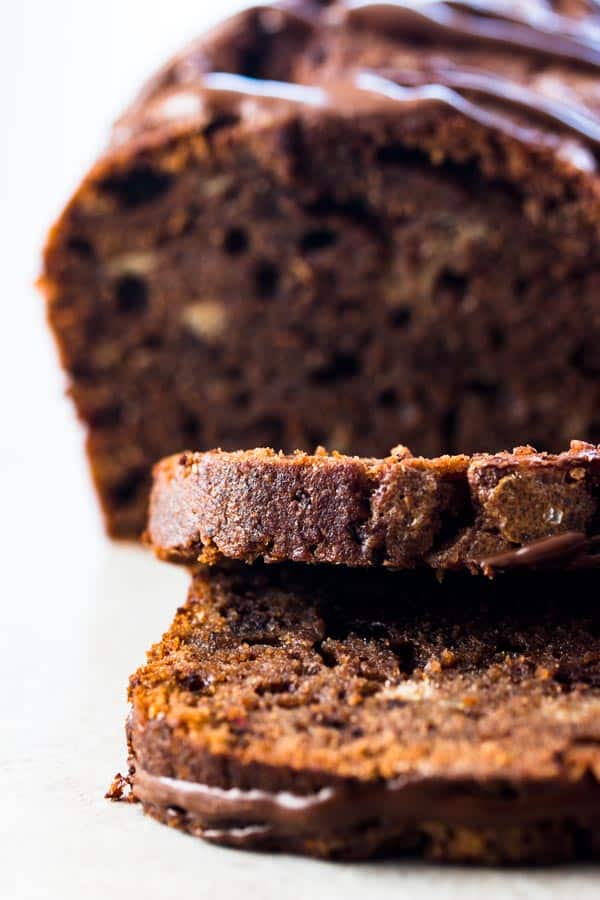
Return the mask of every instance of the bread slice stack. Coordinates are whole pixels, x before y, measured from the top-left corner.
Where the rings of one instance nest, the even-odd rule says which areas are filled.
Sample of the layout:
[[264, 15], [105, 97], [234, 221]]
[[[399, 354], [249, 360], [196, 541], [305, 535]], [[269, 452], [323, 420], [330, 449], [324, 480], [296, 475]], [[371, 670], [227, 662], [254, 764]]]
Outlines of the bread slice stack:
[[156, 465], [147, 536], [158, 556], [190, 565], [193, 579], [186, 604], [130, 682], [131, 713], [127, 725], [131, 793], [152, 817], [210, 841], [236, 847], [295, 852], [341, 860], [408, 854], [453, 862], [522, 863], [594, 858], [600, 854], [600, 610], [597, 593], [598, 533], [597, 448], [576, 444], [556, 457], [521, 448], [512, 454], [427, 460], [412, 457], [406, 449], [381, 461], [321, 453], [286, 456], [272, 451], [185, 453]]

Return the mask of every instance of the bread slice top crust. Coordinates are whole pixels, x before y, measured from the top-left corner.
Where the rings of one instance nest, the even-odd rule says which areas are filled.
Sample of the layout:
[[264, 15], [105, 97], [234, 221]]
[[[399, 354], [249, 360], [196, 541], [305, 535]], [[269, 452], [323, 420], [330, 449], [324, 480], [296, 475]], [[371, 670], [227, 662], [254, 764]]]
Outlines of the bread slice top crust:
[[313, 455], [300, 452], [288, 456], [269, 449], [233, 452], [182, 453], [162, 461], [155, 467], [147, 539], [160, 557], [185, 563], [212, 562], [219, 558], [337, 564], [356, 567], [381, 565], [397, 569], [426, 565], [439, 570], [465, 569], [490, 574], [507, 568], [549, 565], [556, 568], [595, 567], [595, 540], [599, 530], [600, 450], [595, 446], [574, 441], [567, 452], [552, 456], [524, 446], [509, 453], [446, 456], [433, 459], [413, 457], [407, 448], [397, 447], [387, 459], [365, 459], [320, 451]]

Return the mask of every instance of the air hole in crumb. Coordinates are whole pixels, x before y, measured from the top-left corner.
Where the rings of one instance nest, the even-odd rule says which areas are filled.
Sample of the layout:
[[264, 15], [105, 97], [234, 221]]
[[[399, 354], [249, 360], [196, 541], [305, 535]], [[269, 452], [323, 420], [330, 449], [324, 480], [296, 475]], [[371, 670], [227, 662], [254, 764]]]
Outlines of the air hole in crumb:
[[101, 190], [115, 197], [121, 205], [127, 208], [134, 208], [152, 202], [164, 194], [170, 187], [172, 183], [172, 176], [166, 173], [158, 171], [147, 166], [141, 166], [126, 173], [112, 176], [104, 180], [100, 186]]
[[463, 297], [467, 294], [469, 286], [469, 282], [467, 278], [449, 269], [444, 269], [439, 276], [437, 283], [437, 289], [449, 294], [454, 298], [459, 299]]
[[497, 351], [502, 350], [506, 345], [506, 335], [503, 329], [499, 327], [492, 327], [489, 332], [489, 339], [492, 350]]
[[251, 392], [246, 390], [242, 390], [235, 393], [232, 397], [232, 401], [233, 405], [237, 408], [243, 408], [247, 407], [250, 401], [251, 397]]
[[179, 684], [183, 689], [191, 692], [195, 692], [203, 690], [207, 686], [207, 682], [198, 674], [190, 674], [179, 679]]
[[217, 116], [203, 129], [203, 133], [206, 138], [209, 138], [219, 131], [237, 125], [240, 121], [239, 116], [233, 115], [224, 115]]
[[312, 373], [310, 377], [314, 384], [328, 384], [337, 381], [348, 379], [360, 374], [361, 368], [360, 361], [354, 354], [336, 353], [331, 358], [326, 364]]
[[326, 431], [315, 428], [313, 429], [309, 429], [307, 433], [307, 448], [314, 448], [322, 446], [326, 446], [327, 442]]
[[85, 380], [83, 379], [94, 378], [95, 376], [94, 370], [88, 359], [84, 360], [80, 360], [74, 363], [71, 369], [71, 375], [75, 378]]
[[272, 682], [258, 685], [255, 689], [256, 694], [259, 696], [263, 696], [266, 694], [279, 694], [290, 693], [292, 687], [291, 683], [287, 681], [281, 682]]
[[[261, 635], [256, 637], [248, 636], [243, 637], [244, 642], [249, 646], [259, 646], [280, 647], [281, 643], [280, 639], [276, 637], [267, 635]], [[250, 657], [251, 659], [255, 659], [257, 657]]]
[[387, 709], [394, 709], [405, 708], [408, 704], [407, 700], [402, 700], [397, 698], [387, 699], [385, 704]]
[[584, 339], [571, 353], [569, 359], [570, 364], [581, 373], [584, 377], [595, 378], [600, 374], [600, 354], [595, 343]]
[[142, 279], [133, 275], [125, 275], [117, 282], [116, 293], [117, 303], [119, 311], [126, 314], [132, 314], [141, 312], [148, 306], [148, 288], [146, 282]]
[[501, 797], [502, 799], [510, 801], [514, 801], [519, 797], [519, 792], [516, 787], [510, 784], [505, 782], [498, 785], [497, 790], [497, 795]]
[[270, 446], [277, 450], [281, 449], [283, 445], [285, 429], [282, 420], [276, 416], [266, 416], [252, 423], [252, 431], [256, 434], [260, 444], [264, 446]]
[[402, 673], [408, 676], [412, 675], [417, 666], [417, 656], [416, 649], [413, 643], [409, 641], [405, 641], [393, 644], [391, 648], [397, 660], [400, 669]]
[[91, 243], [87, 239], [79, 237], [73, 237], [68, 240], [68, 249], [83, 259], [93, 259], [95, 255], [94, 249]]
[[530, 436], [530, 441], [528, 441], [529, 446], [536, 448], [544, 447], [548, 445], [548, 440], [546, 436], [540, 434], [536, 435], [533, 431]]
[[118, 504], [125, 504], [130, 502], [135, 499], [142, 489], [145, 489], [147, 485], [147, 477], [145, 473], [138, 472], [134, 472], [124, 478], [113, 487], [111, 494], [114, 501]]
[[141, 344], [145, 349], [156, 350], [162, 348], [164, 341], [164, 337], [157, 335], [150, 335], [144, 339]]
[[600, 686], [600, 668], [596, 658], [594, 661], [586, 662], [579, 659], [567, 659], [560, 662], [557, 670], [554, 676], [555, 680], [567, 690], [571, 690], [577, 685], [586, 685], [597, 690]]
[[[339, 731], [345, 728], [346, 722], [342, 718], [331, 715], [326, 715], [321, 718], [319, 725], [320, 724], [325, 727], [334, 729]], [[343, 700], [345, 699], [345, 692], [338, 692], [338, 699]]]
[[404, 164], [413, 160], [414, 154], [407, 147], [400, 144], [390, 144], [381, 147], [377, 150], [376, 157], [377, 162], [386, 165], [399, 165]]
[[438, 552], [442, 551], [455, 543], [466, 529], [473, 526], [475, 521], [475, 512], [471, 500], [468, 485], [464, 484], [459, 487], [456, 483], [456, 504], [454, 508], [441, 513], [436, 533], [430, 551], [433, 555]]
[[450, 410], [442, 417], [440, 425], [443, 443], [442, 450], [445, 454], [453, 452], [455, 448], [459, 425], [458, 416], [456, 410]]
[[324, 642], [320, 641], [315, 644], [314, 647], [315, 652], [321, 657], [324, 665], [328, 668], [333, 668], [337, 666], [337, 660], [334, 654], [331, 650], [324, 646]]
[[[586, 439], [595, 444], [600, 444], [600, 420], [592, 420], [587, 429], [587, 434]], [[542, 444], [537, 446], [543, 446]]]
[[105, 428], [114, 427], [120, 424], [122, 419], [122, 408], [118, 405], [114, 405], [103, 409], [99, 409], [91, 413], [88, 420], [90, 425], [97, 428]]
[[529, 287], [530, 283], [528, 279], [522, 278], [517, 278], [514, 284], [514, 291], [517, 296], [523, 296]]
[[310, 253], [325, 249], [334, 245], [337, 240], [337, 233], [329, 229], [324, 228], [312, 230], [306, 233], [302, 238], [300, 242], [300, 248], [303, 253]]
[[413, 313], [411, 308], [407, 307], [398, 307], [390, 312], [389, 317], [390, 324], [398, 328], [404, 328], [410, 324]]
[[231, 228], [226, 233], [223, 244], [225, 252], [231, 255], [237, 255], [241, 254], [247, 250], [249, 243], [247, 233], [242, 228]]
[[384, 408], [392, 408], [397, 406], [398, 400], [398, 396], [396, 390], [392, 388], [388, 388], [381, 392], [378, 397], [378, 405]]
[[520, 655], [523, 651], [523, 645], [516, 639], [513, 640], [507, 637], [499, 637], [495, 646], [496, 652], [502, 655], [505, 654], [513, 655], [511, 654]]
[[264, 261], [258, 265], [255, 274], [255, 278], [256, 290], [259, 296], [266, 298], [273, 296], [276, 292], [279, 280], [279, 272], [276, 266], [269, 262]]
[[364, 521], [359, 522], [350, 523], [348, 527], [348, 532], [352, 541], [357, 547], [362, 548], [364, 540]]
[[186, 441], [197, 442], [199, 438], [201, 429], [197, 419], [191, 415], [184, 415], [181, 420], [180, 427], [182, 436]]
[[488, 400], [492, 400], [499, 394], [500, 387], [496, 382], [492, 382], [476, 379], [466, 383], [466, 390], [471, 393], [485, 398]]
[[363, 197], [357, 196], [351, 196], [342, 203], [337, 201], [331, 194], [326, 193], [319, 196], [316, 200], [305, 207], [307, 213], [314, 216], [327, 216], [334, 215], [348, 219], [362, 226], [374, 224], [375, 218]]

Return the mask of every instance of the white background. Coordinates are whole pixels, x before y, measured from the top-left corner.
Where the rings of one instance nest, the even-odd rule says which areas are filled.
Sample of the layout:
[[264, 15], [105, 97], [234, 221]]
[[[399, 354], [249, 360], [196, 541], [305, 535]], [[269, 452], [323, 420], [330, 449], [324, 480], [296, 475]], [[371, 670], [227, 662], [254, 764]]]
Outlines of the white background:
[[343, 866], [281, 857], [273, 858], [213, 848], [145, 819], [138, 808], [110, 804], [102, 798], [113, 774], [124, 765], [125, 686], [129, 673], [143, 660], [145, 649], [165, 630], [186, 589], [185, 573], [157, 563], [139, 548], [111, 545], [102, 535], [82, 453], [82, 433], [65, 398], [52, 343], [45, 329], [42, 303], [34, 288], [44, 233], [102, 145], [110, 123], [154, 67], [213, 20], [242, 3], [195, 0], [0, 0], [0, 674], [0, 897], [10, 900], [45, 898], [134, 898], [215, 897], [298, 898], [319, 897], [478, 898], [484, 895], [524, 898], [599, 896], [595, 869], [564, 869], [553, 872], [487, 872], [402, 864]]

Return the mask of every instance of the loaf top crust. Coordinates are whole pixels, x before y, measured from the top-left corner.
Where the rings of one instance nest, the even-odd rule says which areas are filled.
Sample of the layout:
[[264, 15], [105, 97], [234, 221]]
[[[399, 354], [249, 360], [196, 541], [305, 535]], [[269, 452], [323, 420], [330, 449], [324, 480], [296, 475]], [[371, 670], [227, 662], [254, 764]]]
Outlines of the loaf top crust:
[[600, 145], [600, 20], [596, 4], [569, 0], [551, 5], [540, 0], [520, 2], [475, 2], [375, 3], [368, 0], [326, 3], [295, 1], [248, 8], [191, 44], [153, 77], [116, 125], [104, 166], [195, 132], [213, 138], [263, 130], [283, 118], [317, 119], [323, 116], [390, 116], [403, 123], [403, 141], [429, 153], [434, 164], [446, 159], [475, 161], [488, 177], [504, 177], [529, 186], [532, 193], [563, 198], [566, 184], [593, 206], [598, 200], [597, 152]]
[[290, 456], [267, 449], [232, 452], [183, 453], [165, 459], [155, 467], [147, 539], [160, 557], [190, 564], [215, 562], [218, 558], [339, 564], [358, 567], [379, 565], [399, 569], [427, 565], [439, 570], [465, 569], [490, 575], [505, 569], [544, 566], [563, 568], [594, 567], [599, 524], [600, 448], [574, 441], [568, 451], [558, 455], [539, 453], [530, 446], [496, 454], [445, 456], [434, 459], [415, 458], [406, 447], [396, 447], [387, 459], [363, 459], [320, 450], [314, 455], [298, 452]]

